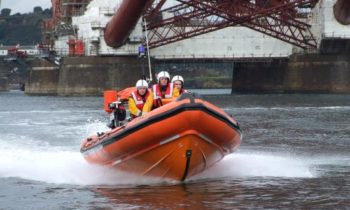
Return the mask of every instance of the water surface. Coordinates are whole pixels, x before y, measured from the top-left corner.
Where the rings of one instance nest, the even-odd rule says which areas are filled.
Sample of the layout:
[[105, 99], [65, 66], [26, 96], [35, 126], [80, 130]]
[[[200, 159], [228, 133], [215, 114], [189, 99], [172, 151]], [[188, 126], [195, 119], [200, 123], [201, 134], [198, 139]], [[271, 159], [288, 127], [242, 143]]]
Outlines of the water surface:
[[102, 109], [103, 98], [97, 97], [71, 97], [27, 96], [17, 90], [6, 93], [0, 93], [0, 209], [302, 209], [347, 209], [350, 203], [350, 95], [299, 94], [233, 95], [212, 95], [204, 97], [231, 114], [239, 121], [244, 135], [242, 144], [239, 150], [205, 172], [183, 183], [159, 179], [140, 177], [86, 164], [79, 151], [81, 140], [98, 131], [106, 130], [107, 117]]

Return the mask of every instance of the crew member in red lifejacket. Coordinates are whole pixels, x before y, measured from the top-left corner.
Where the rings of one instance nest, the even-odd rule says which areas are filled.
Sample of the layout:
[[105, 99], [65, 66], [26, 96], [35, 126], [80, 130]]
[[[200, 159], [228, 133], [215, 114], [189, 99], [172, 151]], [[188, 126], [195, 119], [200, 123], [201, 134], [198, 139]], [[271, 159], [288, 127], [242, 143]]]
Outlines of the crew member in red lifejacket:
[[170, 76], [168, 72], [166, 71], [162, 71], [157, 74], [157, 79], [158, 83], [154, 85], [153, 85], [152, 89], [153, 93], [153, 108], [156, 108], [161, 106], [167, 102], [174, 98], [173, 83], [170, 82]]
[[143, 80], [138, 80], [136, 84], [136, 86], [137, 90], [131, 93], [130, 97], [129, 98], [129, 109], [131, 118], [135, 118], [139, 116], [143, 115], [147, 113], [152, 109], [153, 101], [153, 96], [152, 92], [148, 89], [148, 85], [147, 81]]
[[178, 75], [177, 75], [173, 77], [171, 82], [173, 83], [174, 87], [174, 97], [176, 98], [180, 96], [180, 95], [184, 93], [188, 93], [189, 92], [185, 89], [184, 88], [184, 80], [182, 76]]

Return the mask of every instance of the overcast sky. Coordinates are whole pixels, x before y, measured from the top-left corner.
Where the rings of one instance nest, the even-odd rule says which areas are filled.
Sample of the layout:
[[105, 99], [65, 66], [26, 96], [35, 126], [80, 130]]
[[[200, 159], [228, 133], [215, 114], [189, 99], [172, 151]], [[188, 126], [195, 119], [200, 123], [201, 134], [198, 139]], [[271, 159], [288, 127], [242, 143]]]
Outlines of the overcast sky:
[[10, 8], [11, 10], [11, 14], [20, 13], [25, 13], [32, 12], [34, 7], [36, 6], [40, 6], [44, 9], [52, 7], [51, 6], [51, 0], [0, 0], [1, 4], [0, 7], [1, 9], [6, 8]]

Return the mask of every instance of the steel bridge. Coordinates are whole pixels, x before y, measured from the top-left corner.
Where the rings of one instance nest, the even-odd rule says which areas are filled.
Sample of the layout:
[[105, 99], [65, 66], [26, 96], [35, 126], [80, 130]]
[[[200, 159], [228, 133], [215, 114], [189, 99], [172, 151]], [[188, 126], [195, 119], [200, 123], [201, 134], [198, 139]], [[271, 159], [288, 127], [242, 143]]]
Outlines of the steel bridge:
[[[307, 20], [312, 9], [317, 4], [319, 0], [122, 0], [116, 12], [110, 22], [106, 25], [104, 33], [104, 39], [108, 46], [117, 48], [125, 44], [140, 17], [143, 17], [146, 22], [144, 29], [147, 33], [149, 40], [149, 48], [154, 48], [225, 28], [235, 26], [243, 26], [299, 47], [305, 49], [318, 47], [316, 41], [310, 30], [311, 26]], [[52, 0], [53, 6], [53, 19], [45, 22], [44, 27], [46, 30], [50, 30], [66, 17], [70, 17], [80, 14], [85, 11], [86, 5], [92, 0]], [[341, 24], [346, 25], [350, 24], [350, 0], [336, 0], [333, 11], [335, 19]]]
[[243, 26], [276, 38], [283, 41], [305, 49], [310, 48], [316, 48], [317, 44], [315, 39], [310, 30], [311, 25], [305, 22], [308, 14], [319, 0], [176, 0], [176, 5], [166, 6], [166, 0], [153, 1], [153, 3], [147, 10], [144, 15], [146, 22], [144, 29], [147, 32], [149, 40], [149, 48], [154, 48], [171, 43], [214, 31], [233, 26]]

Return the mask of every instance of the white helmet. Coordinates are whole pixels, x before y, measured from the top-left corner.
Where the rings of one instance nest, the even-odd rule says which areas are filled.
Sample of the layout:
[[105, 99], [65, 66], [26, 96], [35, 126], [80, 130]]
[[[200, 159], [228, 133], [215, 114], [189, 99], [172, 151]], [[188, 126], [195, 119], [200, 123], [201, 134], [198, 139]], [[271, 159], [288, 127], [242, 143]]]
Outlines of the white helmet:
[[157, 80], [159, 83], [160, 79], [160, 78], [165, 77], [170, 81], [170, 76], [168, 72], [166, 71], [162, 71], [158, 73], [157, 76]]
[[173, 77], [171, 81], [172, 83], [176, 81], [181, 81], [182, 83], [183, 84], [184, 84], [184, 80], [182, 76], [178, 75], [177, 75]]
[[138, 80], [136, 84], [136, 88], [140, 88], [145, 87], [143, 88], [148, 88], [148, 84], [146, 80], [139, 79], [141, 80]]

